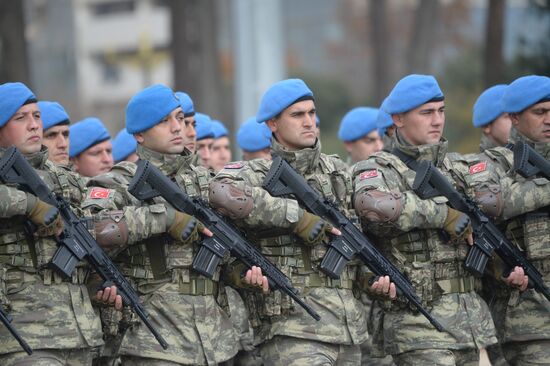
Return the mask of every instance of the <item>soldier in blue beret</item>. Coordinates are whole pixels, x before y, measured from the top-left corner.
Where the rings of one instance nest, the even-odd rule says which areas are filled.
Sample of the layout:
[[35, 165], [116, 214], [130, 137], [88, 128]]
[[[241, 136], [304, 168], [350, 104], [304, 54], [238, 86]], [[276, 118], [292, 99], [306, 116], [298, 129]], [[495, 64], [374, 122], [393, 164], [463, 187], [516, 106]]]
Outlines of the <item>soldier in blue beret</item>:
[[201, 113], [195, 113], [196, 131], [196, 146], [195, 151], [200, 158], [200, 163], [203, 167], [208, 168], [210, 167], [210, 162], [212, 146], [214, 141], [214, 134], [212, 121], [211, 117], [205, 114]]
[[503, 83], [489, 88], [480, 94], [473, 107], [473, 116], [472, 120], [474, 127], [482, 129], [482, 134], [480, 146], [480, 152], [490, 148], [498, 146], [504, 146], [508, 142], [511, 126], [511, 121], [508, 113], [504, 112], [501, 99], [507, 86]]
[[175, 95], [179, 99], [182, 110], [184, 114], [184, 122], [187, 126], [184, 138], [184, 143], [186, 148], [192, 152], [196, 152], [196, 129], [195, 112], [194, 105], [192, 100], [188, 94], [184, 92], [176, 92]]
[[43, 124], [43, 143], [48, 149], [48, 157], [52, 162], [65, 166], [69, 164], [69, 128], [70, 120], [68, 115], [64, 108], [58, 102], [41, 101], [37, 103], [41, 113]]
[[385, 106], [386, 98], [381, 105], [378, 111], [377, 121], [378, 135], [382, 138], [383, 146], [382, 150], [390, 153], [394, 146], [393, 141], [393, 137], [395, 132], [395, 128], [392, 117], [385, 110]]
[[94, 117], [90, 117], [76, 123], [69, 128], [71, 141], [69, 151], [70, 160], [73, 164], [74, 170], [83, 176], [88, 177], [92, 177], [110, 170], [114, 164], [112, 153], [112, 147], [111, 138], [108, 131], [101, 120]]
[[230, 145], [230, 141], [228, 135], [229, 133], [227, 129], [223, 124], [223, 123], [217, 120], [212, 120], [212, 126], [214, 135], [214, 139], [211, 150], [210, 162], [209, 164], [212, 169], [216, 172], [220, 171], [224, 166], [232, 160], [231, 150]]
[[353, 164], [359, 161], [364, 160], [374, 153], [381, 150], [383, 146], [381, 139], [378, 133], [377, 125], [378, 109], [369, 107], [357, 107], [350, 111], [342, 118], [338, 134], [339, 139], [343, 142], [350, 159], [349, 163]]
[[271, 159], [270, 149], [271, 145], [271, 139], [272, 135], [271, 131], [266, 124], [257, 124], [255, 116], [246, 120], [240, 127], [237, 133], [236, 140], [243, 153], [243, 159], [245, 161], [259, 158], [266, 159]]
[[113, 150], [112, 152], [115, 163], [122, 161], [136, 162], [138, 159], [137, 152], [136, 154], [137, 142], [133, 135], [129, 134], [125, 128], [117, 133], [116, 137], [112, 140]]

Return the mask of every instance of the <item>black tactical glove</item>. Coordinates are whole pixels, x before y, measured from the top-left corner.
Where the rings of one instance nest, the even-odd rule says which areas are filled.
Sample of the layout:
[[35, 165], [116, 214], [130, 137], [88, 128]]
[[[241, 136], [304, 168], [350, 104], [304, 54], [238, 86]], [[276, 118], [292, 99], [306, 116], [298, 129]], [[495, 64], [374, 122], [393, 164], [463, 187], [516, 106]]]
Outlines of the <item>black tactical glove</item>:
[[26, 214], [31, 222], [38, 226], [37, 234], [41, 236], [48, 236], [57, 235], [63, 228], [63, 222], [61, 217], [57, 208], [41, 200], [35, 196], [27, 193], [27, 207]]
[[448, 233], [452, 241], [455, 241], [460, 239], [465, 240], [468, 236], [472, 234], [472, 228], [470, 218], [465, 214], [461, 212], [449, 207], [447, 217], [445, 220], [443, 229]]
[[297, 223], [295, 227], [293, 232], [297, 235], [307, 244], [316, 244], [321, 242], [327, 238], [327, 233], [330, 233], [333, 228], [333, 226], [328, 223], [318, 216], [312, 214], [304, 210], [304, 214], [302, 217]]

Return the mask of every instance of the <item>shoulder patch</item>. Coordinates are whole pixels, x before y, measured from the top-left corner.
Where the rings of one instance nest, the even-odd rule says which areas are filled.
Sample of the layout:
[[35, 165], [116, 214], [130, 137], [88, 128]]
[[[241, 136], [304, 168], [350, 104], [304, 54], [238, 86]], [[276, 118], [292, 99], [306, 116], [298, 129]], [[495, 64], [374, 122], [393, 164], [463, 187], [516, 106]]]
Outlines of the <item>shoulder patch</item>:
[[363, 180], [377, 177], [378, 175], [378, 171], [375, 169], [371, 170], [369, 170], [361, 173], [359, 177], [359, 180]]
[[486, 170], [487, 166], [487, 162], [483, 161], [469, 167], [469, 174], [471, 175], [475, 174], [480, 173]]
[[88, 196], [92, 199], [105, 199], [109, 197], [111, 191], [109, 189], [103, 188], [93, 187]]
[[224, 165], [224, 169], [240, 169], [244, 167], [244, 164], [239, 162], [235, 163], [232, 163]]

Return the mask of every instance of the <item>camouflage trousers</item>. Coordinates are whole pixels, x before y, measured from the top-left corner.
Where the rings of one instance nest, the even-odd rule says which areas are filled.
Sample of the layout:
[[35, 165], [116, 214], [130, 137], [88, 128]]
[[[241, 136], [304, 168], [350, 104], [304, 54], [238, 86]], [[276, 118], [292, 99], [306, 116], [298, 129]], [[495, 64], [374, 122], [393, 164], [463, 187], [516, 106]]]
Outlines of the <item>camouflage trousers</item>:
[[550, 365], [550, 340], [540, 340], [536, 341], [512, 342], [503, 344], [502, 349], [505, 357], [510, 365]]
[[424, 349], [422, 350], [415, 350], [395, 355], [393, 355], [393, 359], [396, 365], [401, 366], [423, 366], [427, 365], [440, 366], [479, 366], [479, 350], [475, 349], [454, 350], [436, 349]]
[[178, 366], [182, 364], [163, 360], [155, 359], [150, 359], [141, 357], [125, 356], [121, 356], [121, 362], [122, 366]]
[[260, 351], [265, 366], [299, 366], [304, 365], [327, 366], [360, 365], [361, 361], [361, 352], [358, 345], [343, 345], [327, 343], [312, 340], [281, 336], [276, 336], [262, 345]]
[[395, 365], [391, 355], [383, 356], [378, 356], [373, 355], [372, 349], [373, 347], [371, 341], [371, 337], [367, 341], [360, 345], [361, 351], [361, 366], [391, 366]]
[[33, 350], [33, 354], [29, 356], [24, 352], [16, 352], [0, 355], [0, 365], [5, 366], [78, 366], [91, 366], [93, 358], [97, 356], [99, 350], [87, 348], [85, 349], [71, 349], [59, 350], [53, 349]]

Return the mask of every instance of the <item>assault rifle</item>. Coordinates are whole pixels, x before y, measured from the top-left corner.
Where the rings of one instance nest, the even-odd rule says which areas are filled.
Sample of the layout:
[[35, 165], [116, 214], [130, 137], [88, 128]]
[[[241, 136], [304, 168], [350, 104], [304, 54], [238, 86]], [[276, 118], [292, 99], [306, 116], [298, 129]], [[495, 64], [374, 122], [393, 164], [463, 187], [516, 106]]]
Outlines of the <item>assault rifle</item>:
[[283, 159], [279, 156], [274, 156], [271, 167], [263, 183], [263, 187], [273, 196], [279, 196], [292, 194], [310, 212], [321, 217], [341, 231], [341, 235], [332, 240], [326, 253], [320, 265], [321, 270], [325, 272], [331, 278], [339, 278], [346, 264], [356, 255], [360, 258], [367, 267], [377, 276], [389, 276], [399, 292], [399, 296], [405, 297], [410, 304], [426, 317], [437, 330], [443, 331], [443, 326], [422, 306], [420, 298], [416, 295], [413, 286], [405, 275], [387, 259], [377, 249], [370, 241], [334, 204], [323, 197], [307, 184], [306, 180], [301, 176]]
[[121, 295], [124, 304], [130, 306], [134, 312], [138, 315], [163, 348], [167, 349], [168, 345], [148, 319], [148, 313], [139, 301], [139, 297], [131, 285], [108, 256], [101, 248], [89, 232], [80, 218], [76, 216], [66, 201], [61, 197], [54, 194], [23, 156], [15, 147], [9, 147], [0, 161], [0, 182], [17, 184], [23, 189], [33, 194], [43, 201], [48, 203], [57, 208], [64, 224], [63, 232], [58, 240], [58, 248], [49, 264], [54, 269], [66, 277], [70, 277], [75, 269], [78, 262], [84, 259], [89, 263], [105, 282], [103, 286], [107, 287], [113, 285], [117, 287], [117, 293]]
[[298, 291], [293, 287], [288, 277], [283, 273], [271, 262], [231, 224], [209, 206], [207, 202], [200, 198], [188, 196], [180, 187], [167, 177], [157, 168], [147, 160], [140, 160], [137, 164], [138, 168], [127, 190], [139, 200], [145, 200], [160, 196], [178, 210], [193, 216], [212, 232], [213, 236], [203, 240], [199, 250], [192, 263], [192, 268], [199, 273], [209, 278], [213, 276], [222, 259], [229, 253], [249, 267], [258, 265], [268, 279], [270, 288], [281, 291], [289, 296], [316, 320], [320, 320], [319, 314], [298, 296]]
[[11, 325], [12, 320], [13, 320], [11, 316], [7, 313], [0, 307], [0, 321], [5, 325], [8, 330], [21, 346], [27, 353], [29, 355], [31, 355], [33, 351], [29, 345], [27, 343], [20, 335], [15, 328]]
[[522, 141], [518, 141], [514, 146], [513, 150], [514, 154], [514, 170], [524, 177], [527, 178], [536, 175], [540, 175], [550, 180], [550, 162], [547, 160], [529, 145]]
[[447, 198], [451, 207], [468, 215], [472, 223], [474, 240], [474, 246], [470, 249], [465, 262], [465, 267], [479, 277], [483, 275], [487, 262], [494, 252], [511, 268], [521, 266], [528, 277], [530, 286], [550, 300], [550, 291], [546, 286], [540, 272], [528, 261], [524, 255], [514, 244], [510, 242], [481, 210], [471, 198], [457, 191], [432, 163], [421, 159], [418, 163], [413, 189], [420, 198], [427, 198], [436, 195], [441, 195]]

